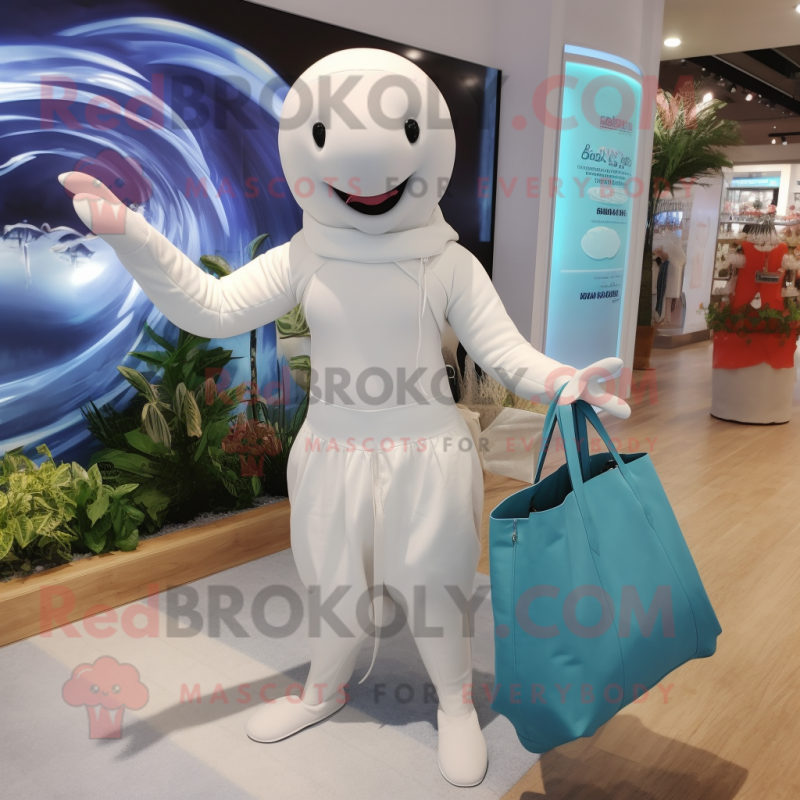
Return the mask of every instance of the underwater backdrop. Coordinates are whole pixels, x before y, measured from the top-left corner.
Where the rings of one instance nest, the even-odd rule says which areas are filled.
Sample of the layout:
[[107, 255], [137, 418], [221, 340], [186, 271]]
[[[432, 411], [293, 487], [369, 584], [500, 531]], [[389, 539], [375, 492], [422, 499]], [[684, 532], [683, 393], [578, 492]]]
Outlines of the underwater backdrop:
[[[287, 242], [301, 225], [301, 212], [283, 185], [277, 145], [278, 122], [288, 85], [309, 65], [327, 53], [351, 46], [379, 46], [405, 55], [410, 48], [240, 1], [226, 4], [164, 0], [160, 2], [93, 2], [89, 0], [39, 0], [6, 5], [0, 39], [0, 455], [11, 448], [47, 443], [57, 459], [84, 461], [95, 446], [79, 411], [88, 401], [123, 408], [135, 392], [116, 370], [120, 364], [146, 369], [126, 353], [155, 346], [143, 333], [143, 322], [169, 338], [177, 333], [119, 263], [110, 247], [84, 229], [56, 176], [74, 168], [96, 175], [196, 262], [202, 254], [222, 255], [236, 268], [247, 261], [246, 245], [260, 234], [269, 233], [269, 247]], [[457, 124], [458, 155], [453, 181], [441, 204], [447, 220], [462, 234], [461, 240], [490, 269], [498, 84], [498, 71], [415, 50], [444, 93]], [[286, 370], [278, 367], [274, 324], [259, 330], [259, 385], [269, 396]], [[219, 387], [249, 381], [248, 335], [222, 341], [237, 357]], [[303, 393], [293, 382], [289, 388], [289, 403], [298, 404]]]

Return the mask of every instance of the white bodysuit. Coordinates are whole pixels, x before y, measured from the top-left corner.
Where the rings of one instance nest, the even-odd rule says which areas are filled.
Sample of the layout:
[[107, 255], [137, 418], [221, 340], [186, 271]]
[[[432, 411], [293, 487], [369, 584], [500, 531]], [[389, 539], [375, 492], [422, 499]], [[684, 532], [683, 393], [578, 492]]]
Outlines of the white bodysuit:
[[[370, 633], [370, 621], [383, 621], [382, 586], [404, 608], [445, 717], [469, 717], [471, 727], [447, 728], [449, 745], [440, 751], [440, 767], [456, 785], [473, 785], [485, 772], [486, 749], [465, 686], [471, 682], [470, 641], [465, 616], [479, 557], [483, 486], [481, 466], [470, 434], [450, 394], [441, 349], [441, 332], [448, 322], [470, 355], [485, 371], [522, 397], [546, 399], [567, 382], [560, 403], [581, 395], [623, 417], [630, 412], [624, 401], [589, 389], [591, 377], [608, 376], [622, 366], [612, 358], [577, 373], [536, 351], [514, 326], [481, 264], [459, 244], [437, 205], [455, 160], [455, 137], [444, 99], [429, 77], [410, 61], [381, 50], [348, 50], [325, 57], [300, 77], [284, 102], [279, 141], [286, 181], [304, 212], [303, 228], [291, 239], [220, 280], [204, 272], [137, 214], [124, 208], [108, 189], [80, 172], [60, 176], [84, 222], [113, 246], [120, 260], [159, 309], [178, 327], [208, 338], [228, 338], [270, 323], [301, 303], [310, 327], [312, 377], [308, 415], [288, 461], [292, 548], [299, 572], [315, 606], [334, 599], [333, 612], [309, 633], [312, 655], [304, 702], [322, 707], [350, 679], [359, 647]], [[268, 708], [248, 734], [260, 741], [275, 741], [320, 718], [276, 704], [272, 722]], [[461, 750], [478, 773], [454, 779]], [[352, 120], [343, 123], [326, 105], [334, 95], [340, 113], [346, 100]], [[264, 723], [271, 729], [262, 736], [256, 729]]]
[[[203, 272], [153, 228], [141, 248], [118, 257], [156, 305], [179, 327], [206, 338], [228, 338], [270, 323], [301, 302], [311, 331], [312, 384], [308, 415], [290, 455], [288, 481], [291, 505], [291, 542], [300, 577], [307, 587], [318, 586], [322, 601], [351, 586], [333, 608], [349, 633], [322, 622], [319, 636], [311, 636], [312, 664], [306, 687], [307, 703], [332, 697], [350, 678], [358, 650], [367, 635], [368, 587], [384, 585], [404, 608], [411, 627], [443, 630], [415, 636], [422, 656], [446, 714], [464, 713], [463, 685], [471, 683], [470, 643], [463, 633], [463, 606], [470, 596], [479, 557], [483, 485], [480, 463], [467, 428], [451, 396], [441, 353], [441, 329], [448, 322], [477, 364], [524, 397], [551, 395], [562, 365], [535, 351], [514, 327], [481, 263], [455, 241], [458, 237], [436, 208], [427, 227], [380, 235], [326, 226], [305, 215], [303, 229], [288, 243], [271, 250], [221, 281]], [[382, 618], [380, 596], [373, 612]], [[456, 598], [444, 587], [458, 587]]]

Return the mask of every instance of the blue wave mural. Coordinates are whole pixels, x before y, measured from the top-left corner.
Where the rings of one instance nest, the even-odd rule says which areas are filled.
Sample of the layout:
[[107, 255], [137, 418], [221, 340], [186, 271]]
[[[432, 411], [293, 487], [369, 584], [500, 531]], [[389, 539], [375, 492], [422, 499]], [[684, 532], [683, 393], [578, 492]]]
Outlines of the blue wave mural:
[[[271, 247], [289, 240], [301, 225], [301, 213], [282, 181], [277, 144], [278, 121], [288, 85], [318, 58], [346, 47], [381, 47], [413, 59], [434, 78], [447, 100], [457, 128], [458, 152], [452, 180], [440, 202], [446, 218], [491, 275], [494, 179], [499, 71], [238, 0], [223, 4], [205, 0], [32, 0], [5, 5], [0, 33], [0, 439], [0, 454], [21, 444], [33, 456], [35, 446], [45, 441], [59, 459], [85, 461], [94, 447], [79, 410], [88, 400], [122, 409], [134, 394], [115, 368], [121, 364], [144, 368], [126, 353], [151, 346], [142, 333], [145, 320], [159, 333], [175, 336], [174, 327], [157, 311], [104, 243], [84, 229], [56, 175], [75, 168], [96, 175], [196, 262], [202, 254], [222, 255], [236, 268], [247, 261], [246, 245], [258, 235], [269, 232]], [[289, 373], [277, 365], [274, 324], [259, 330], [259, 382], [263, 393]], [[238, 355], [222, 385], [249, 381], [249, 341], [246, 335], [218, 342]], [[290, 384], [290, 405], [302, 400], [302, 390]]]
[[[126, 16], [70, 25], [70, 4], [39, 3], [35, 42], [6, 25], [0, 62], [0, 359], [0, 451], [47, 442], [56, 458], [84, 460], [93, 447], [79, 410], [87, 401], [123, 407], [134, 393], [115, 368], [120, 364], [143, 367], [125, 354], [150, 345], [141, 338], [145, 320], [160, 333], [175, 334], [173, 326], [156, 310], [104, 242], [84, 231], [56, 177], [59, 173], [78, 168], [98, 176], [197, 263], [201, 254], [223, 255], [236, 267], [247, 261], [246, 246], [258, 234], [270, 232], [272, 246], [288, 241], [301, 224], [300, 211], [291, 199], [273, 199], [266, 188], [281, 172], [277, 147], [277, 123], [288, 86], [258, 55], [199, 26], [157, 16]], [[260, 386], [278, 380], [274, 325], [260, 330]], [[232, 385], [249, 380], [247, 335], [221, 342], [242, 357], [229, 370]], [[293, 384], [292, 403], [303, 396]]]

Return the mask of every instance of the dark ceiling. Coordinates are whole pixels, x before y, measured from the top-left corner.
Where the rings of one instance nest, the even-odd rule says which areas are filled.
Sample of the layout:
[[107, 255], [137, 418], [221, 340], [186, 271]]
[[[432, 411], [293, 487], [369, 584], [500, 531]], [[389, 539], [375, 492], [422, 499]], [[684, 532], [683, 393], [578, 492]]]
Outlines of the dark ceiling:
[[661, 62], [659, 80], [660, 86], [671, 92], [688, 76], [702, 83], [702, 91], [711, 93], [728, 104], [721, 112], [721, 116], [739, 121], [745, 145], [768, 145], [774, 137], [780, 146], [783, 135], [790, 144], [800, 143], [800, 45], [786, 47], [713, 55]]

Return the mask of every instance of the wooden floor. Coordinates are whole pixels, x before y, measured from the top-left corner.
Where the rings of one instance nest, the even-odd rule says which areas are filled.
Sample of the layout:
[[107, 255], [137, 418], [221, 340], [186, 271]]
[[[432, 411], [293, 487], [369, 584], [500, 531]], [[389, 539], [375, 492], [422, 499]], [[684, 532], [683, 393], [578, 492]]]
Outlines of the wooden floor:
[[[655, 373], [635, 372], [634, 381], [655, 377], [655, 392], [635, 406], [629, 421], [612, 420], [607, 426], [612, 436], [635, 440], [624, 451], [649, 451], [681, 525], [723, 629], [715, 656], [686, 665], [670, 675], [668, 701], [651, 692], [646, 702], [623, 710], [594, 736], [551, 751], [505, 796], [504, 800], [531, 800], [541, 797], [563, 800], [778, 800], [800, 799], [800, 490], [800, 387], [795, 394], [795, 414], [790, 424], [778, 426], [745, 426], [716, 420], [709, 416], [711, 363], [709, 342], [676, 350], [654, 351]], [[523, 484], [487, 475], [484, 538], [491, 507]], [[486, 545], [480, 571], [488, 571]]]
[[[634, 382], [650, 381], [650, 387], [628, 421], [610, 420], [608, 430], [625, 443], [624, 452], [650, 451], [724, 630], [714, 657], [690, 663], [669, 676], [668, 703], [654, 691], [643, 704], [628, 707], [593, 736], [545, 754], [537, 765], [505, 796], [504, 800], [685, 800], [797, 800], [800, 796], [800, 541], [800, 389], [796, 390], [794, 419], [784, 426], [742, 426], [710, 418], [710, 344], [701, 343], [676, 350], [654, 351], [655, 372], [635, 374]], [[524, 484], [487, 475], [484, 520], [484, 555], [479, 569], [489, 572], [485, 542], [488, 514], [499, 501]], [[282, 514], [286, 522], [276, 527], [269, 553], [288, 546], [288, 507], [248, 512]], [[563, 454], [553, 453], [547, 471], [563, 463]], [[173, 540], [149, 546], [174, 548], [180, 536]], [[212, 562], [231, 566], [219, 552]], [[246, 514], [235, 524], [252, 526]], [[193, 579], [188, 573], [169, 585]], [[247, 551], [251, 536], [238, 543]], [[146, 559], [148, 548], [144, 547], [137, 558]], [[172, 557], [183, 563], [176, 549]], [[203, 536], [214, 537], [211, 527]]]

